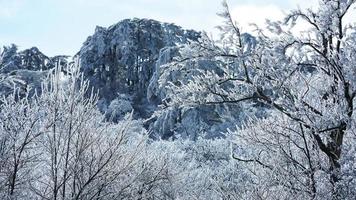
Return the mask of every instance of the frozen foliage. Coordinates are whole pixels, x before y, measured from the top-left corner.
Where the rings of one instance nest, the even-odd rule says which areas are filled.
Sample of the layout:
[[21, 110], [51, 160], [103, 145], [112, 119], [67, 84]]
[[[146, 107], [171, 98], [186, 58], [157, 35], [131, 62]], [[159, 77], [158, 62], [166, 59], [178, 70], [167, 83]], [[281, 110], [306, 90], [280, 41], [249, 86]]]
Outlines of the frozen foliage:
[[[162, 49], [158, 60], [156, 64], [156, 69], [149, 86], [147, 95], [149, 100], [161, 103], [159, 107], [151, 117], [150, 131], [154, 133], [156, 137], [166, 139], [170, 137], [176, 138], [179, 137], [189, 138], [195, 140], [198, 136], [205, 135], [210, 138], [213, 137], [222, 137], [222, 133], [229, 127], [233, 127], [240, 122], [246, 117], [239, 105], [222, 105], [215, 102], [210, 102], [206, 104], [202, 102], [195, 102], [195, 104], [183, 104], [173, 102], [180, 96], [185, 99], [187, 98], [195, 98], [196, 95], [207, 101], [209, 93], [215, 93], [217, 88], [210, 85], [200, 85], [195, 88], [189, 87], [195, 84], [197, 78], [201, 78], [199, 83], [204, 84], [206, 79], [213, 80], [220, 80], [225, 76], [219, 60], [208, 58], [200, 58], [196, 60], [190, 59], [184, 56], [193, 56], [195, 52], [191, 52], [191, 46], [182, 46], [180, 47], [173, 47]], [[232, 85], [224, 84], [223, 89], [230, 90]], [[245, 34], [250, 40], [252, 36]], [[205, 34], [201, 40], [204, 40]], [[199, 87], [205, 87], [201, 90]], [[250, 109], [254, 109], [253, 105]]]
[[127, 114], [132, 112], [133, 110], [132, 103], [132, 99], [127, 96], [128, 95], [123, 94], [122, 95], [118, 95], [118, 97], [111, 101], [110, 104], [104, 112], [105, 112], [107, 118], [113, 120], [113, 121], [117, 121], [121, 119]]
[[41, 89], [41, 84], [42, 82], [47, 76], [49, 72], [47, 71], [42, 71], [22, 70], [15, 70], [10, 73], [6, 74], [1, 74], [0, 72], [0, 94], [6, 96], [12, 94], [14, 89], [15, 88], [19, 89], [19, 95], [21, 96], [25, 95], [26, 91], [29, 90], [30, 96], [34, 94], [34, 93], [36, 89], [39, 93]]
[[149, 170], [140, 162], [150, 162], [143, 152], [146, 141], [146, 135], [139, 122], [134, 122], [129, 115], [116, 124], [105, 122], [104, 117], [96, 107], [97, 97], [94, 93], [87, 97], [88, 83], [82, 79], [82, 75], [77, 70], [68, 68], [65, 70], [71, 74], [63, 81], [61, 77], [61, 70], [56, 68], [54, 73], [43, 83], [41, 95], [30, 98], [28, 95], [18, 100], [17, 90], [2, 101], [0, 112], [1, 123], [0, 146], [1, 163], [0, 170], [0, 195], [2, 199], [35, 199], [42, 198], [55, 199], [59, 198], [68, 199], [84, 199], [97, 198], [101, 199], [124, 198], [132, 191], [129, 187], [138, 177], [141, 172]]

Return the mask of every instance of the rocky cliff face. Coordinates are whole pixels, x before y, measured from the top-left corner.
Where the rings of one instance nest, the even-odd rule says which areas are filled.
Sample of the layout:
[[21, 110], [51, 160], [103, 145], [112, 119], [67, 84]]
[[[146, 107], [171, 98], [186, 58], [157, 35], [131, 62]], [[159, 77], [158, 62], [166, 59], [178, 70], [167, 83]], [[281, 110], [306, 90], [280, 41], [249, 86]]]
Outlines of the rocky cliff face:
[[107, 28], [97, 27], [94, 34], [86, 40], [76, 57], [79, 59], [80, 64], [85, 76], [89, 79], [92, 86], [99, 91], [99, 94], [102, 99], [104, 110], [108, 107], [111, 101], [117, 98], [122, 94], [129, 95], [132, 99], [134, 108], [138, 117], [148, 117], [150, 113], [150, 107], [153, 105], [147, 101], [147, 89], [156, 68], [156, 63], [160, 55], [161, 49], [169, 47], [187, 44], [191, 41], [195, 41], [199, 38], [200, 34], [192, 30], [185, 30], [175, 25], [148, 19], [127, 19]]

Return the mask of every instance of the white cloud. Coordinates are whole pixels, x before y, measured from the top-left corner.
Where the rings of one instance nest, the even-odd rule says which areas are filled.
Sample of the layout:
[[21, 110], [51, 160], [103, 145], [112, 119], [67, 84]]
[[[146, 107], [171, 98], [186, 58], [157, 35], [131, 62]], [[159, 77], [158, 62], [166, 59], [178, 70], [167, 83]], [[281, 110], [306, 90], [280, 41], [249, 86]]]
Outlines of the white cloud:
[[261, 6], [257, 5], [241, 5], [235, 7], [231, 9], [231, 13], [234, 20], [235, 19], [240, 27], [241, 27], [243, 32], [251, 32], [255, 29], [254, 28], [251, 24], [255, 24], [259, 26], [260, 27], [264, 27], [267, 18], [268, 19], [274, 21], [278, 20], [282, 20], [284, 16], [282, 9], [276, 6], [272, 5]]
[[319, 3], [319, 1], [317, 0], [291, 0], [291, 5], [293, 9], [295, 9], [299, 7], [303, 9], [308, 8], [317, 8]]
[[[253, 4], [237, 5], [230, 10], [234, 20], [236, 20], [243, 32], [252, 32], [255, 28], [250, 24], [257, 24], [260, 28], [264, 29], [266, 26], [266, 19], [273, 21], [283, 20], [286, 14], [291, 10], [297, 9], [299, 8], [303, 10], [310, 8], [316, 12], [319, 7], [319, 0], [290, 0], [289, 5], [287, 9], [283, 9], [275, 4], [261, 5]], [[348, 15], [345, 15], [344, 24], [354, 24], [356, 27], [356, 5], [349, 9]], [[311, 27], [310, 25], [304, 21], [300, 20], [299, 22], [291, 31], [296, 34], [299, 35], [304, 33], [304, 31]]]

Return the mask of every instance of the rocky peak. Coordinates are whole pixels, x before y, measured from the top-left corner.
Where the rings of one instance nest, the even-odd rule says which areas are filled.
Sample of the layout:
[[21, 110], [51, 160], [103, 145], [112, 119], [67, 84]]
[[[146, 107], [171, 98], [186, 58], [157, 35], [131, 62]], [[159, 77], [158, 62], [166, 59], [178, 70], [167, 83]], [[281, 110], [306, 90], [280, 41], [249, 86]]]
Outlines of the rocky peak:
[[20, 93], [26, 91], [27, 89], [31, 89], [31, 96], [35, 90], [40, 91], [41, 87], [41, 82], [46, 78], [50, 68], [52, 68], [59, 64], [63, 66], [68, 63], [68, 56], [61, 55], [53, 57], [49, 57], [44, 54], [36, 47], [29, 48], [22, 51], [18, 51], [17, 46], [13, 44], [12, 45], [3, 47], [3, 48], [0, 52], [0, 95], [7, 95], [12, 93], [15, 85], [19, 90], [20, 88]]
[[118, 23], [107, 28], [101, 27], [96, 27], [94, 34], [87, 38], [77, 56], [84, 74], [89, 80], [91, 84], [94, 88], [99, 90], [99, 96], [109, 102], [117, 97], [118, 93], [127, 94], [133, 97], [134, 105], [138, 105], [135, 109], [138, 112], [146, 112], [138, 106], [147, 103], [147, 89], [155, 69], [156, 62], [159, 58], [160, 50], [166, 47], [177, 46], [187, 44], [191, 41], [195, 41], [200, 37], [200, 33], [190, 30], [185, 30], [178, 26], [168, 23], [163, 23], [149, 19], [127, 19], [123, 20]]
[[10, 46], [4, 47], [0, 55], [0, 73], [8, 73], [17, 70], [25, 70], [40, 71], [44, 71], [52, 68], [59, 62], [63, 64], [67, 63], [68, 56], [62, 56], [49, 57], [44, 54], [36, 47], [29, 48], [22, 51], [18, 51], [17, 46], [13, 44]]

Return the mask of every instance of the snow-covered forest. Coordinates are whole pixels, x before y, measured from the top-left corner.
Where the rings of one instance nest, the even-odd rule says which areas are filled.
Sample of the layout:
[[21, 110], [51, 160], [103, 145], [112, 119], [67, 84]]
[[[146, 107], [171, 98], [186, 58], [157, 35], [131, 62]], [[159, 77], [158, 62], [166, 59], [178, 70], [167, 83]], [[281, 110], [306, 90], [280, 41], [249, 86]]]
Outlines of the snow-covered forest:
[[15, 44], [3, 47], [0, 52], [0, 199], [18, 200], [29, 199], [80, 199], [84, 200], [139, 199], [209, 199], [214, 200], [267, 199], [356, 199], [356, 21], [345, 21], [346, 16], [355, 11], [356, 0], [320, 0], [319, 8], [297, 9], [287, 13], [283, 21], [266, 21], [265, 27], [257, 27], [253, 33], [242, 32], [230, 13], [228, 5], [224, 0], [219, 15], [223, 20], [219, 28], [219, 38], [214, 38], [207, 33], [184, 29], [176, 25], [148, 19], [126, 19], [107, 28], [98, 26], [93, 35], [88, 37], [77, 54], [72, 57], [63, 55], [48, 57], [35, 47], [20, 52]]

